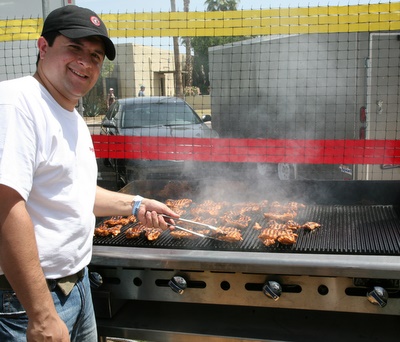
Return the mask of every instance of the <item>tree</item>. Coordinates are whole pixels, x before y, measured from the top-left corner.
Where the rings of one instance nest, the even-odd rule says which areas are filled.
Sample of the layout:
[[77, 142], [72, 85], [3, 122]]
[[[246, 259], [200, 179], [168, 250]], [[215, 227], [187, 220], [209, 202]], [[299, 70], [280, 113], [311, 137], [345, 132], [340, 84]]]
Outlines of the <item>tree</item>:
[[[179, 45], [178, 37], [173, 37], [174, 54], [175, 68], [175, 96], [179, 97], [183, 97], [183, 96], [182, 73], [180, 60]], [[171, 10], [172, 12], [176, 12], [176, 5], [175, 0], [171, 0]]]
[[240, 1], [238, 0], [205, 0], [205, 5], [207, 5], [207, 11], [232, 11], [237, 10], [237, 6]]
[[[194, 52], [193, 73], [193, 85], [199, 87], [202, 94], [207, 94], [210, 86], [209, 75], [208, 48], [214, 46], [221, 45], [237, 41], [243, 40], [243, 37], [193, 37], [191, 40], [191, 46]], [[204, 5], [207, 5], [207, 11], [218, 11], [237, 10], [238, 1], [234, 0], [206, 0]]]
[[103, 115], [107, 112], [106, 97], [107, 92], [106, 85], [106, 79], [111, 77], [113, 73], [115, 67], [115, 63], [105, 58], [102, 68], [100, 76], [97, 81], [94, 87], [81, 99], [84, 110], [83, 115], [87, 117], [94, 117], [99, 115]]
[[[189, 37], [185, 37], [184, 39], [184, 43], [186, 50], [186, 73], [187, 77], [186, 78], [186, 82], [185, 86], [190, 88], [193, 84], [193, 67], [191, 51], [191, 38]], [[183, 0], [184, 4], [184, 12], [189, 12], [189, 10], [190, 0]]]

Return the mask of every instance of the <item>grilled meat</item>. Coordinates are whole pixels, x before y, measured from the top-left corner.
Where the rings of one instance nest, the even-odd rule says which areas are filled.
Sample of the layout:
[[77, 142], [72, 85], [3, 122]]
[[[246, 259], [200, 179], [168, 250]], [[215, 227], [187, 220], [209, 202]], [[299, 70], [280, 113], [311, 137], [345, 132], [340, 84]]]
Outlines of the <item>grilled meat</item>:
[[262, 230], [258, 237], [261, 240], [268, 239], [272, 239], [276, 240], [278, 237], [284, 233], [284, 231], [280, 229], [268, 228], [266, 228]]
[[109, 227], [113, 226], [120, 225], [124, 226], [132, 222], [130, 218], [128, 217], [119, 216], [115, 216], [103, 222], [105, 225]]
[[128, 240], [129, 239], [139, 238], [144, 231], [144, 230], [146, 227], [140, 224], [133, 227], [129, 228], [125, 231], [125, 236]]
[[180, 229], [176, 229], [169, 232], [171, 236], [175, 239], [189, 239], [198, 238], [198, 236], [185, 231], [179, 230]]
[[290, 229], [294, 231], [302, 227], [301, 225], [296, 222], [292, 220], [288, 220], [290, 221], [287, 221], [285, 225], [288, 228], [286, 229]]
[[257, 230], [261, 230], [262, 229], [261, 225], [257, 222], [256, 222], [253, 227], [253, 229]]
[[247, 228], [251, 220], [249, 216], [241, 214], [237, 214], [237, 213], [233, 211], [229, 211], [223, 215], [221, 219], [222, 222], [229, 226], [241, 229], [243, 229]]
[[179, 199], [175, 200], [171, 199], [167, 199], [165, 202], [166, 205], [171, 208], [185, 208], [189, 207], [192, 203], [192, 200], [190, 199], [184, 198], [186, 199]]
[[238, 228], [230, 227], [219, 227], [224, 235], [218, 235], [218, 239], [222, 241], [229, 242], [239, 242], [243, 240], [240, 230], [236, 229]]
[[293, 220], [297, 215], [297, 211], [300, 209], [305, 207], [305, 205], [297, 202], [289, 202], [285, 204], [280, 203], [276, 201], [274, 201], [268, 207], [266, 212], [264, 212], [264, 217], [267, 219], [273, 220], [284, 221]]
[[146, 238], [150, 241], [153, 241], [158, 239], [162, 232], [162, 229], [158, 228], [149, 228], [147, 227], [144, 229]]
[[276, 242], [276, 240], [275, 239], [271, 239], [267, 238], [263, 240], [262, 239], [262, 243], [266, 246], [267, 246], [267, 247], [275, 244]]
[[292, 220], [297, 216], [297, 213], [293, 212], [280, 213], [268, 212], [263, 214], [266, 219], [273, 220], [283, 221]]
[[213, 216], [216, 217], [218, 216], [225, 205], [225, 203], [221, 202], [215, 202], [211, 200], [208, 200], [201, 203], [195, 207], [190, 210], [191, 214], [196, 217], [196, 216], [205, 217]]
[[296, 243], [298, 235], [289, 230], [285, 230], [277, 239], [278, 242], [285, 245], [292, 245], [295, 243]]
[[240, 214], [252, 213], [256, 213], [261, 212], [262, 206], [260, 203], [252, 202], [245, 202], [241, 203], [237, 203], [232, 206], [233, 211], [237, 212]]
[[[201, 238], [197, 235], [193, 234], [192, 233], [177, 229], [170, 231], [170, 234], [173, 238], [178, 239], [188, 239]], [[202, 229], [200, 230], [195, 230], [195, 232], [197, 232], [201, 234], [208, 235], [210, 234], [210, 230], [208, 229]], [[188, 228], [188, 229], [192, 230], [193, 229]]]
[[300, 227], [308, 230], [313, 230], [321, 227], [321, 224], [316, 222], [307, 222]]
[[104, 224], [103, 224], [98, 227], [95, 228], [94, 233], [95, 236], [105, 237], [108, 236], [117, 236], [121, 231], [122, 225], [115, 225], [110, 227]]
[[269, 227], [262, 230], [258, 237], [264, 245], [269, 246], [275, 243], [278, 242], [287, 245], [294, 244], [297, 240], [298, 235], [294, 233], [290, 226], [290, 225], [278, 223], [274, 221], [269, 222]]

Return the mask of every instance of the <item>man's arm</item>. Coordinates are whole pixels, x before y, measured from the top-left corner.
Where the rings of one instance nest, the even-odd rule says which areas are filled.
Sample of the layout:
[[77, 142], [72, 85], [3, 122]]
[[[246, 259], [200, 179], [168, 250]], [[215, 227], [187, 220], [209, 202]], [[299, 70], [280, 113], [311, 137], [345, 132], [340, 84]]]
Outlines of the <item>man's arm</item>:
[[[127, 216], [132, 215], [132, 207], [133, 195], [125, 194], [107, 190], [97, 186], [96, 198], [95, 200], [94, 213], [97, 217], [116, 216], [116, 215]], [[149, 227], [158, 227], [164, 229], [164, 230], [168, 228], [168, 224], [160, 214], [165, 214], [175, 218], [180, 217], [163, 203], [152, 199], [144, 198], [138, 212], [138, 218], [141, 223]], [[173, 224], [173, 221], [167, 220], [169, 222]]]
[[19, 194], [14, 190], [6, 186], [0, 184], [0, 196], [1, 200], [0, 209], [0, 261], [1, 267], [6, 277], [26, 311], [29, 318], [27, 336], [28, 340], [37, 341], [52, 337], [56, 340], [63, 341], [69, 341], [69, 334], [66, 326], [57, 313], [40, 264], [33, 225], [25, 206], [25, 202]]

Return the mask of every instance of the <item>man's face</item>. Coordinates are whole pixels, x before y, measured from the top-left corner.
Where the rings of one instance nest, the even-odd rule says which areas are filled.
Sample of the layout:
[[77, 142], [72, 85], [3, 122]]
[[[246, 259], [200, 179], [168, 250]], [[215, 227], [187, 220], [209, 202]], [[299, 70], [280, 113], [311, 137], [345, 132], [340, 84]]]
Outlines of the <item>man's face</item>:
[[95, 84], [100, 74], [105, 54], [104, 46], [102, 40], [96, 37], [76, 39], [70, 39], [61, 35], [55, 39], [53, 46], [50, 47], [42, 36], [38, 42], [40, 57], [38, 72], [44, 84], [56, 100], [62, 105], [63, 102], [76, 104], [79, 98], [85, 95]]

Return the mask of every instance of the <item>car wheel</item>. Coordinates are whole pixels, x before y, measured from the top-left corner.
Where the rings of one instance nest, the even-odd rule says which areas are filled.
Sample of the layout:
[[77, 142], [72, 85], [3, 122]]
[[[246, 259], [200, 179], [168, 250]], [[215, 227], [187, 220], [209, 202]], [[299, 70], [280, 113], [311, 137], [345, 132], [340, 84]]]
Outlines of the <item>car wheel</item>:
[[297, 177], [297, 169], [295, 164], [283, 163], [279, 163], [278, 166], [278, 178], [281, 180], [289, 180], [296, 179]]

